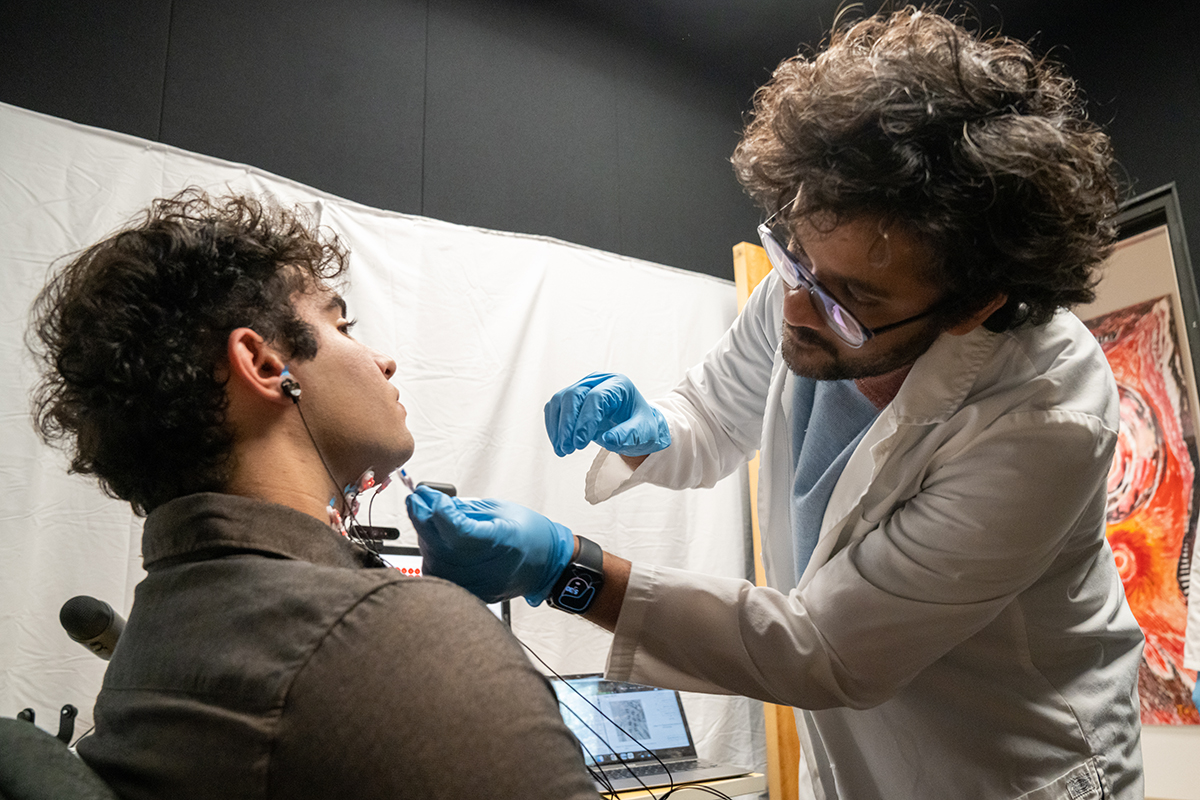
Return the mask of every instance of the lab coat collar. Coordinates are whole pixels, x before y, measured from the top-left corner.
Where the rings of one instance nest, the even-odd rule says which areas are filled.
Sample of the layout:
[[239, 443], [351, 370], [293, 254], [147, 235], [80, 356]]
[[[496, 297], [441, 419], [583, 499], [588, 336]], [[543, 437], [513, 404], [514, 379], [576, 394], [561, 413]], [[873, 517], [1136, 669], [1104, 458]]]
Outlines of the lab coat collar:
[[1006, 335], [993, 333], [980, 326], [961, 337], [944, 332], [916, 362], [890, 407], [890, 412], [897, 425], [919, 425], [936, 424], [946, 421], [962, 406], [985, 364], [992, 358]]
[[944, 334], [916, 362], [893, 402], [885, 408], [856, 448], [836, 484], [824, 514], [818, 544], [798, 585], [803, 587], [839, 546], [840, 533], [892, 452], [897, 442], [896, 434], [906, 426], [935, 425], [946, 421], [962, 407], [982, 370], [995, 353], [1006, 335], [992, 333], [981, 327], [963, 336]]

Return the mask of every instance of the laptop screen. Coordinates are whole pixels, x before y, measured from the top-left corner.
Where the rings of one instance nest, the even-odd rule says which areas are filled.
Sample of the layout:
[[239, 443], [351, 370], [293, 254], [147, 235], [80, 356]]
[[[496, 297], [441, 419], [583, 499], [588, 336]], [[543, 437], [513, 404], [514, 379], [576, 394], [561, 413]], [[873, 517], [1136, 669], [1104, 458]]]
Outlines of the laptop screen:
[[683, 713], [682, 704], [676, 691], [628, 683], [604, 680], [599, 674], [567, 676], [552, 680], [565, 722], [582, 744], [588, 765], [604, 766], [612, 763], [648, 761], [695, 756], [694, 745]]

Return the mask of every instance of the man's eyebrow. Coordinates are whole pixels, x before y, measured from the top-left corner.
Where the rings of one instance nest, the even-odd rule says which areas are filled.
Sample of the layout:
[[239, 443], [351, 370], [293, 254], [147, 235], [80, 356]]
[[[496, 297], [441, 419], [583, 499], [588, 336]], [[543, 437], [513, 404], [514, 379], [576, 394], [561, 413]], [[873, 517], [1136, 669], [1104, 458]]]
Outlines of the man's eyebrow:
[[[840, 284], [841, 288], [874, 300], [885, 300], [891, 295], [890, 287], [883, 285], [878, 285], [860, 278], [850, 278], [834, 275], [832, 281], [827, 278], [817, 277], [828, 290], [828, 283]], [[806, 267], [812, 271], [813, 265], [798, 234], [793, 231], [789, 243], [789, 248], [794, 256], [800, 256], [802, 260], [806, 261]], [[840, 302], [842, 298], [834, 298]]]
[[333, 294], [323, 310], [327, 312], [335, 309], [338, 309], [343, 317], [347, 314], [347, 306], [345, 300], [339, 295]]
[[883, 300], [891, 296], [890, 287], [883, 285], [879, 285], [856, 278], [847, 278], [841, 280], [842, 285], [856, 294], [876, 300]]

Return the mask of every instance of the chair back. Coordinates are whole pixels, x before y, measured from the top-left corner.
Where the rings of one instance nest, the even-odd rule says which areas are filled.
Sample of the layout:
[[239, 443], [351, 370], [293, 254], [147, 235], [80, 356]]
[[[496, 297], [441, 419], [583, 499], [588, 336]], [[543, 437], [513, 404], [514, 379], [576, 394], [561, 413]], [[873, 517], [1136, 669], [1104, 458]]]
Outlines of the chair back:
[[11, 718], [0, 718], [0, 798], [6, 800], [118, 800], [117, 796], [105, 782], [61, 741], [30, 722]]

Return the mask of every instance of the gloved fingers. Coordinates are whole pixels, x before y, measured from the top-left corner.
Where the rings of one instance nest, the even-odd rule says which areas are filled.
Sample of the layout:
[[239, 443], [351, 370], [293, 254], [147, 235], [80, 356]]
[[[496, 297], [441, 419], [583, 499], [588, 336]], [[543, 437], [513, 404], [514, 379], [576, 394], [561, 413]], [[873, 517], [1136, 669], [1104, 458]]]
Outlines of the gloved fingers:
[[453, 501], [458, 510], [471, 520], [488, 520], [504, 514], [504, 508], [513, 504], [505, 501], [488, 498], [463, 499], [455, 497]]
[[574, 443], [579, 410], [585, 398], [591, 390], [590, 386], [576, 384], [556, 394], [547, 405], [545, 411], [547, 432], [556, 454], [561, 457], [573, 453], [577, 448]]
[[594, 387], [612, 378], [624, 378], [622, 374], [601, 371], [597, 371], [589, 374], [575, 383], [576, 386], [589, 387]]
[[481, 523], [467, 517], [458, 505], [459, 501], [429, 487], [419, 487], [405, 500], [410, 518], [427, 547], [443, 552], [450, 552], [468, 542], [470, 538], [477, 537], [483, 532], [480, 528]]
[[594, 387], [583, 399], [579, 409], [572, 443], [576, 449], [582, 449], [616, 424], [630, 420], [634, 405], [629, 402], [632, 393], [637, 391], [624, 376], [615, 376]]
[[596, 372], [557, 392], [547, 403], [544, 409], [544, 414], [547, 433], [556, 454], [561, 457], [574, 452], [587, 444], [590, 439], [585, 440], [581, 446], [576, 444], [576, 428], [581, 406], [594, 387], [613, 377], [617, 377], [612, 373]]
[[544, 565], [539, 579], [533, 581], [524, 596], [531, 606], [539, 605], [549, 594], [558, 578], [569, 562], [574, 552], [575, 538], [570, 529], [565, 526], [547, 519], [549, 535], [547, 552], [544, 557]]
[[655, 445], [653, 441], [646, 442], [641, 420], [633, 419], [618, 425], [603, 433], [596, 441], [605, 449], [622, 455], [635, 456], [645, 455], [655, 450]]
[[597, 442], [606, 449], [612, 452], [627, 456], [641, 456], [651, 454], [670, 446], [671, 438], [669, 426], [660, 411], [643, 402], [643, 409], [628, 420], [613, 427], [597, 438]]
[[433, 515], [435, 508], [447, 501], [451, 500], [450, 496], [428, 486], [423, 485], [418, 487], [406, 497], [406, 508], [414, 524], [418, 522], [427, 523]]
[[419, 494], [414, 492], [408, 495], [405, 500], [406, 510], [410, 520], [418, 533], [423, 535], [425, 530], [430, 527], [429, 522], [432, 515], [432, 508]]

